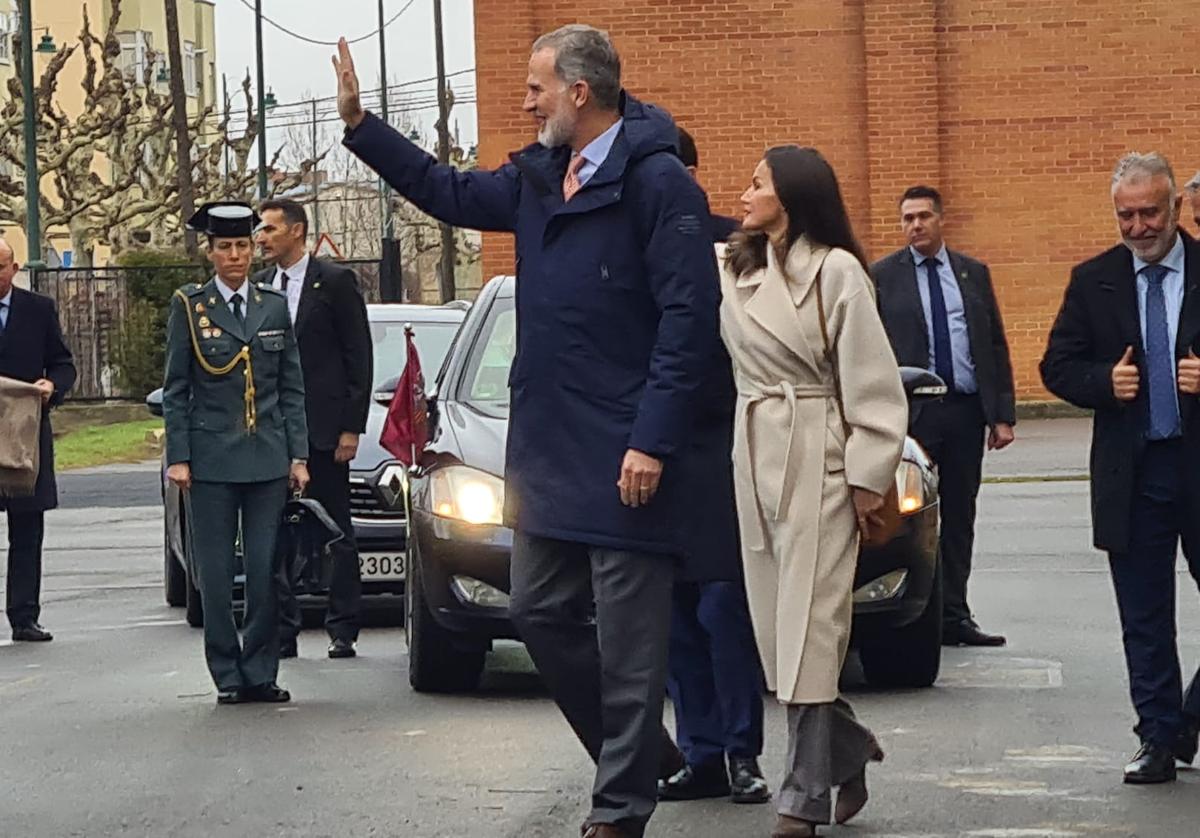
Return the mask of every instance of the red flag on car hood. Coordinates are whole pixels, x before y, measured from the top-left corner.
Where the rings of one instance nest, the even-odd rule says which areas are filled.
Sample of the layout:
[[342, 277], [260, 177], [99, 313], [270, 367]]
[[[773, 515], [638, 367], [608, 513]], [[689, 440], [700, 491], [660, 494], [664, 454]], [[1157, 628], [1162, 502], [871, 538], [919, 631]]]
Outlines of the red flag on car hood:
[[407, 466], [412, 466], [427, 442], [427, 405], [423, 376], [411, 326], [405, 328], [406, 338], [406, 364], [391, 401], [380, 438], [380, 444], [388, 451]]

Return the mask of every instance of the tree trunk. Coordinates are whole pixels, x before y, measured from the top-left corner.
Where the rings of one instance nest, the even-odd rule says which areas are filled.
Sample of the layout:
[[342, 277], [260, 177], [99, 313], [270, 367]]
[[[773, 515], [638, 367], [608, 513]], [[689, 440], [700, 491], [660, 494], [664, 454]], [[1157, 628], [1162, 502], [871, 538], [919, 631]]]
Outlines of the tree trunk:
[[[179, 27], [177, 0], [164, 0], [167, 32], [170, 87], [174, 131], [176, 136], [179, 190], [182, 218], [185, 223], [195, 211], [195, 201], [192, 177], [191, 148], [188, 127], [188, 115]], [[185, 247], [190, 258], [194, 260], [199, 258], [196, 233], [185, 226]]]

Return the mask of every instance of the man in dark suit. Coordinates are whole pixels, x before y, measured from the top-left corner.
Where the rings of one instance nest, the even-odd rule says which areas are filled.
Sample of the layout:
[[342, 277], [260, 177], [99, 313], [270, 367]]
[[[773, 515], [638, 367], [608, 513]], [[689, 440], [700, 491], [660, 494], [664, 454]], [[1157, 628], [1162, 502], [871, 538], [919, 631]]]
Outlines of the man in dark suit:
[[[366, 308], [353, 271], [309, 256], [306, 245], [308, 222], [304, 208], [293, 200], [264, 201], [256, 240], [271, 267], [255, 275], [255, 280], [267, 283], [286, 294], [299, 348], [305, 385], [309, 440], [309, 496], [320, 502], [344, 533], [350, 550], [338, 556], [347, 560], [335, 562], [325, 624], [331, 640], [327, 655], [332, 658], [353, 658], [361, 620], [361, 579], [350, 512], [349, 465], [357, 451], [360, 436], [366, 429], [373, 369], [372, 344]], [[297, 599], [280, 579], [281, 657], [295, 657], [301, 621]]]
[[48, 298], [14, 287], [13, 281], [19, 266], [10, 245], [0, 238], [0, 376], [32, 383], [41, 389], [44, 407], [42, 414], [39, 439], [39, 473], [32, 497], [12, 498], [0, 497], [0, 510], [7, 510], [9, 551], [6, 587], [6, 610], [14, 641], [52, 641], [52, 635], [39, 624], [44, 512], [57, 507], [57, 490], [54, 470], [53, 445], [49, 408], [60, 405], [77, 378], [72, 353], [64, 342], [54, 303]]
[[1177, 759], [1190, 764], [1195, 757], [1200, 726], [1200, 677], [1193, 679], [1184, 699], [1176, 639], [1175, 604], [1175, 563], [1180, 540], [1192, 577], [1200, 582], [1200, 417], [1197, 396], [1200, 392], [1200, 245], [1177, 229], [1182, 200], [1168, 162], [1158, 154], [1131, 154], [1122, 159], [1114, 172], [1112, 194], [1117, 223], [1123, 243], [1074, 268], [1041, 365], [1042, 379], [1049, 390], [1072, 404], [1095, 411], [1090, 470], [1094, 545], [1109, 555], [1141, 748], [1124, 770], [1127, 783], [1154, 783], [1175, 780]]
[[[672, 801], [727, 797], [738, 803], [766, 803], [771, 795], [758, 763], [763, 744], [763, 678], [745, 592], [734, 493], [731, 453], [737, 392], [730, 357], [719, 341], [695, 407], [693, 435], [684, 467], [692, 471], [689, 479], [709, 488], [696, 497], [691, 532], [693, 546], [673, 588], [667, 689], [675, 709], [676, 737], [686, 764], [659, 782], [659, 799]], [[679, 129], [679, 158], [696, 178], [700, 162], [694, 138], [683, 128]], [[710, 224], [714, 242], [722, 242], [741, 225], [734, 219], [712, 214]]]
[[939, 466], [941, 523], [940, 545], [944, 588], [943, 642], [948, 645], [1003, 646], [1005, 637], [984, 632], [976, 623], [968, 603], [967, 590], [972, 561], [977, 494], [980, 486], [985, 439], [988, 450], [1002, 450], [1014, 441], [1015, 409], [1014, 385], [1009, 350], [988, 267], [981, 262], [946, 248], [942, 233], [942, 199], [936, 189], [920, 185], [906, 190], [900, 202], [901, 225], [909, 245], [872, 266], [882, 320], [899, 363], [935, 371], [950, 388], [944, 400], [915, 407], [910, 418], [910, 431]]

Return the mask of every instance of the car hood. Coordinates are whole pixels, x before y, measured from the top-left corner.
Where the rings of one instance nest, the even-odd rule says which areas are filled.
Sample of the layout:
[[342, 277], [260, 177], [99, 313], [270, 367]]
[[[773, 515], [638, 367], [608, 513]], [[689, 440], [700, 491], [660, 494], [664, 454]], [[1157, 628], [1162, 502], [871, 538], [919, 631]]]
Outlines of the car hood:
[[442, 414], [440, 418], [441, 434], [431, 447], [437, 453], [443, 453], [459, 460], [465, 465], [502, 477], [504, 472], [505, 455], [508, 421], [506, 416], [489, 415], [473, 408], [456, 402], [446, 402], [439, 405]]

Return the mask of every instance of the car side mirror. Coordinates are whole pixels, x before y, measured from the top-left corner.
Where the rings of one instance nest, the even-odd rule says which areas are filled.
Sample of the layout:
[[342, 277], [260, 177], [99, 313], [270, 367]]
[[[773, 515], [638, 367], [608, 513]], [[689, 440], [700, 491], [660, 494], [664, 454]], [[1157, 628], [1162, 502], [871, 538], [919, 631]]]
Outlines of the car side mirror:
[[163, 388], [158, 388], [145, 398], [145, 404], [150, 413], [155, 416], [160, 417], [164, 416], [163, 409]]
[[377, 403], [386, 406], [390, 405], [400, 380], [400, 376], [394, 376], [381, 383], [372, 393], [372, 399]]
[[924, 401], [937, 399], [946, 395], [948, 388], [942, 379], [934, 373], [924, 369], [913, 367], [900, 367], [901, 380], [907, 397], [911, 401]]

